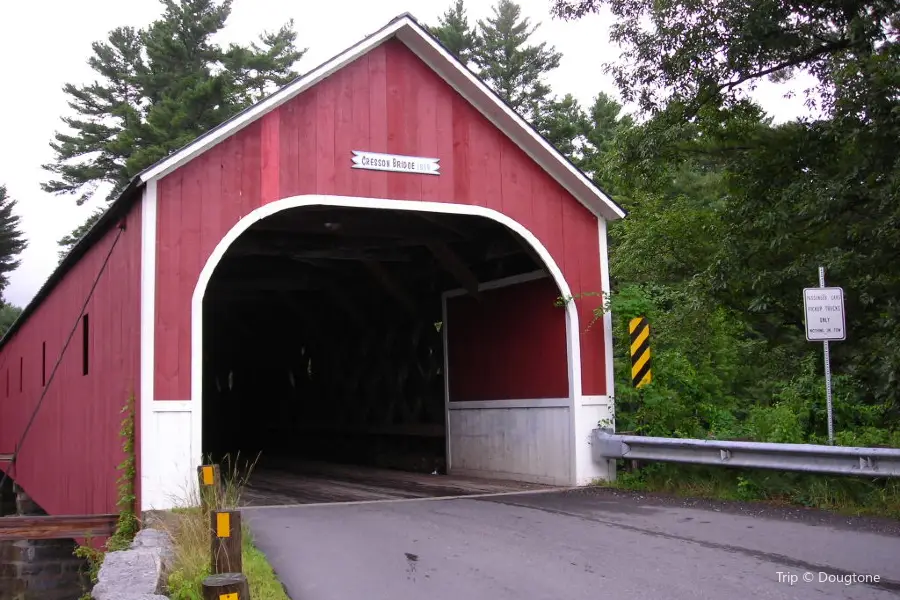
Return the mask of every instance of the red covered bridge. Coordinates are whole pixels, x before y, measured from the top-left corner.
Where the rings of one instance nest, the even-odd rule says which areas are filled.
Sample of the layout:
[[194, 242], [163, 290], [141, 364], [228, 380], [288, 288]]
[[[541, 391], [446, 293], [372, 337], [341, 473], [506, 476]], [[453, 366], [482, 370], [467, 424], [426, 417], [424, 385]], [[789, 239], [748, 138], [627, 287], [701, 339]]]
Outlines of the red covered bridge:
[[[31, 416], [37, 414], [13, 466], [0, 464], [49, 513], [101, 513], [114, 511], [116, 466], [120, 462], [119, 411], [132, 392], [137, 400], [139, 496], [142, 509], [171, 507], [192, 486], [201, 457], [234, 453], [344, 461], [566, 485], [609, 476], [608, 465], [591, 461], [588, 432], [613, 409], [610, 317], [592, 323], [599, 298], [589, 296], [558, 307], [557, 299], [607, 291], [606, 222], [625, 213], [410, 18], [404, 16], [142, 173], [59, 266], [2, 342], [0, 350], [0, 455], [14, 453]], [[49, 388], [46, 379], [76, 321], [75, 335]], [[96, 281], [96, 287], [81, 319], [82, 304]]]

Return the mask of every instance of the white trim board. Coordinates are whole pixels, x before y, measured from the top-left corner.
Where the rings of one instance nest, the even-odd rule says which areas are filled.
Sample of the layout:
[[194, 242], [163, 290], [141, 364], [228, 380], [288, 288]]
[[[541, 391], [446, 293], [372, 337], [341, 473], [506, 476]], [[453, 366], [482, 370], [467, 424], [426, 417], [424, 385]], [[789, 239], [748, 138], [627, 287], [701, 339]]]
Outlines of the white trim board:
[[193, 412], [193, 403], [189, 401], [156, 400], [151, 403], [150, 411], [154, 413], [165, 412]]
[[140, 460], [141, 495], [140, 504], [141, 510], [146, 510], [151, 507], [146, 503], [148, 487], [159, 478], [160, 468], [155, 459], [158, 455], [154, 450], [162, 440], [151, 439], [155, 432], [152, 411], [154, 395], [155, 361], [155, 290], [157, 211], [157, 181], [149, 181], [144, 189], [141, 204], [141, 254], [140, 313], [141, 317], [140, 334], [140, 386], [139, 410], [141, 431], [139, 452]]
[[537, 399], [506, 399], [471, 401], [453, 401], [448, 403], [448, 410], [498, 410], [520, 408], [568, 408], [571, 401], [567, 398], [539, 398]]
[[[607, 224], [604, 218], [598, 218], [598, 234], [600, 258], [601, 280], [601, 290], [603, 294], [603, 301], [605, 304], [611, 293], [609, 260], [608, 253], [608, 239]], [[606, 373], [606, 394], [609, 398], [613, 398], [615, 393], [614, 384], [614, 363], [612, 359], [614, 350], [613, 345], [613, 329], [612, 316], [610, 311], [604, 311], [603, 318]]]
[[611, 402], [611, 398], [609, 396], [601, 395], [585, 395], [580, 398], [579, 406], [609, 406]]
[[563, 187], [598, 217], [612, 219], [624, 218], [626, 212], [542, 137], [520, 116], [507, 105], [481, 81], [431, 37], [409, 14], [397, 18], [377, 32], [296, 80], [138, 175], [143, 183], [159, 179], [316, 84], [328, 76], [390, 39], [395, 38], [404, 44], [499, 129], [511, 139]]

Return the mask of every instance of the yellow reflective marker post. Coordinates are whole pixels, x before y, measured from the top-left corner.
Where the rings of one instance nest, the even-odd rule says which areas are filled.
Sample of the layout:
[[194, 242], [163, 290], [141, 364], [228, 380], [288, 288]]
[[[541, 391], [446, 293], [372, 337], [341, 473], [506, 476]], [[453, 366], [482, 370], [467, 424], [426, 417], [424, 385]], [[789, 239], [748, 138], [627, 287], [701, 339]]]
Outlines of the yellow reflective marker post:
[[217, 537], [222, 538], [226, 538], [230, 536], [230, 514], [227, 512], [219, 512], [216, 514], [217, 532]]
[[224, 497], [221, 481], [220, 467], [215, 463], [210, 465], [202, 465], [197, 467], [200, 500], [203, 508], [208, 509], [215, 508], [220, 504], [219, 499]]
[[202, 600], [249, 600], [251, 598], [247, 579], [245, 575], [239, 572], [224, 572], [226, 573], [211, 574], [202, 581]]
[[[210, 514], [211, 554], [211, 567], [210, 572], [214, 574], [242, 573], [242, 532], [241, 515], [239, 510], [213, 510]], [[226, 589], [216, 591], [232, 593], [233, 589]]]
[[650, 346], [649, 341], [650, 329], [649, 324], [645, 317], [636, 317], [629, 322], [629, 328], [631, 344], [630, 351], [632, 366], [631, 375], [634, 388], [640, 388], [652, 381]]
[[203, 484], [208, 486], [213, 485], [214, 481], [214, 472], [212, 466], [202, 466], [201, 468]]

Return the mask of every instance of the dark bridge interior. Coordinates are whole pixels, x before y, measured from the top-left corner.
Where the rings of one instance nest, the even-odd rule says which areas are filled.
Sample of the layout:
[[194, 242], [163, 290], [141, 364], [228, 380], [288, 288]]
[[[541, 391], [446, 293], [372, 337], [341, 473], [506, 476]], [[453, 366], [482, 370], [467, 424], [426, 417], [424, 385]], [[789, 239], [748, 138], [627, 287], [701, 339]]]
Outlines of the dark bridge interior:
[[386, 210], [311, 207], [286, 210], [254, 225], [232, 245], [211, 280], [204, 300], [204, 454], [253, 457], [262, 452], [262, 464], [300, 459], [358, 464], [428, 472], [444, 470], [444, 390], [441, 291], [460, 288], [478, 296], [478, 283], [537, 270], [543, 265], [522, 237], [494, 221], [480, 217]]

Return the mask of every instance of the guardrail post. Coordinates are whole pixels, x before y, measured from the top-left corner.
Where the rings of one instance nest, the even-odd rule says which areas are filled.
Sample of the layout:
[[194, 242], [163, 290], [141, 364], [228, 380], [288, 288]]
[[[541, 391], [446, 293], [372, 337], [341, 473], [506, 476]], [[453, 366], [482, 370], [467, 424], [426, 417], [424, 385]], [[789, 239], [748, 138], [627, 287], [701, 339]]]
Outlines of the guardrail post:
[[214, 465], [203, 465], [198, 468], [198, 474], [201, 506], [206, 510], [218, 508], [218, 499], [224, 498], [224, 494], [220, 472], [220, 466], [216, 464]]
[[240, 512], [236, 510], [214, 510], [210, 512], [211, 530], [211, 573], [215, 574], [242, 573], [242, 533]]
[[208, 576], [202, 583], [203, 600], [250, 600], [248, 581], [244, 575], [240, 573], [225, 573]]

